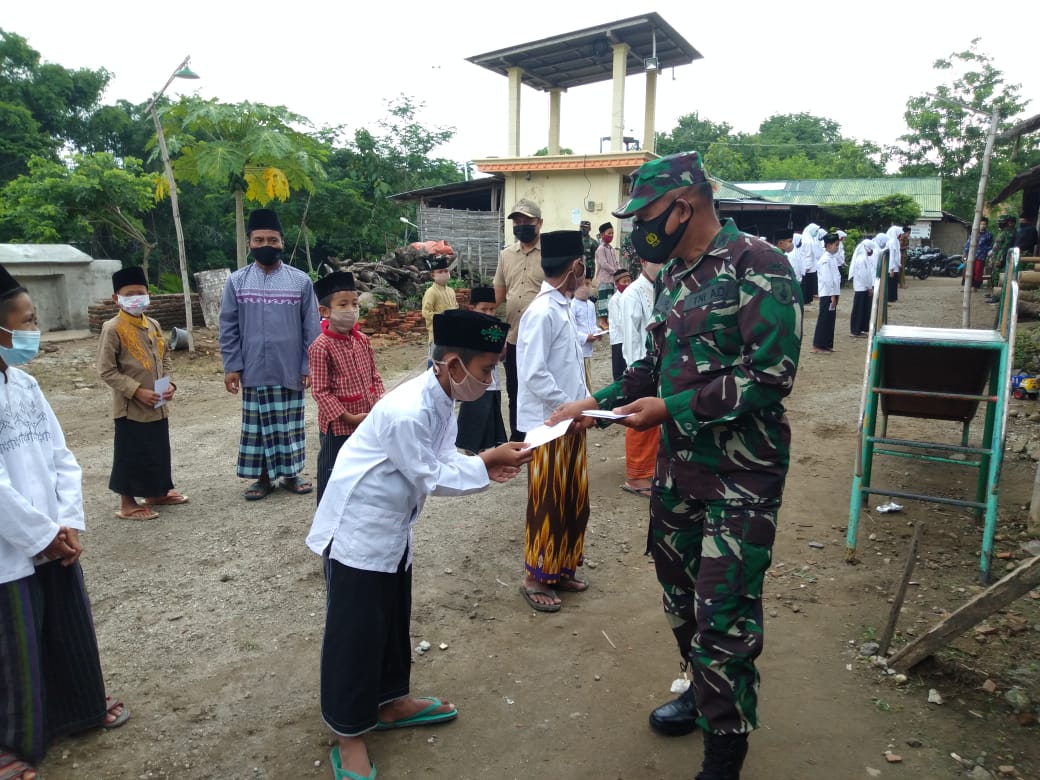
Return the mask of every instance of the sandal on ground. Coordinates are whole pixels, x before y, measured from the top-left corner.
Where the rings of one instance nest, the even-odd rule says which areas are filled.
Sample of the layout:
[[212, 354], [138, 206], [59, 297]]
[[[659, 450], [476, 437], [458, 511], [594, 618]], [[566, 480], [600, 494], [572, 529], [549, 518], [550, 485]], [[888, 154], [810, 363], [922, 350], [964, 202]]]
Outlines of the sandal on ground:
[[189, 501], [188, 497], [172, 489], [166, 496], [159, 498], [147, 498], [143, 499], [143, 504], [147, 506], [157, 506], [178, 505], [188, 503]]
[[553, 585], [557, 592], [565, 592], [580, 593], [589, 590], [589, 583], [587, 579], [578, 577], [562, 577], [559, 581]]
[[19, 759], [14, 753], [0, 748], [0, 780], [23, 780], [27, 773], [31, 773], [30, 778], [34, 780], [39, 776], [34, 767], [26, 762]]
[[411, 716], [393, 721], [378, 721], [374, 730], [378, 731], [427, 725], [454, 720], [458, 715], [458, 710], [454, 708], [448, 712], [433, 712], [445, 704], [437, 697], [415, 697], [420, 701], [428, 701], [429, 705]]
[[557, 612], [561, 609], [561, 604], [553, 603], [546, 604], [536, 601], [532, 596], [541, 595], [551, 597], [555, 597], [555, 592], [551, 589], [539, 587], [527, 587], [521, 580], [520, 587], [520, 591], [528, 605], [533, 609], [537, 611], [550, 613]]
[[127, 706], [120, 700], [110, 696], [106, 696], [106, 717], [109, 715], [115, 716], [113, 720], [103, 722], [102, 727], [107, 730], [118, 728], [126, 723], [130, 716], [130, 712]]
[[650, 498], [651, 494], [651, 489], [649, 486], [642, 488], [637, 488], [625, 483], [620, 487], [623, 491], [646, 498]]
[[146, 506], [140, 506], [125, 512], [121, 510], [114, 513], [115, 517], [126, 520], [133, 520], [138, 521], [151, 520], [159, 517], [158, 513]]
[[370, 761], [371, 772], [366, 777], [344, 769], [342, 767], [339, 745], [332, 747], [330, 754], [330, 762], [334, 772], [335, 780], [374, 780], [377, 776], [377, 771], [375, 765]]
[[313, 489], [312, 483], [304, 480], [298, 476], [293, 477], [284, 477], [281, 481], [281, 487], [295, 494], [301, 495], [311, 493]]
[[275, 485], [270, 481], [264, 481], [258, 480], [251, 485], [244, 493], [245, 499], [251, 501], [259, 500], [267, 497], [275, 489]]

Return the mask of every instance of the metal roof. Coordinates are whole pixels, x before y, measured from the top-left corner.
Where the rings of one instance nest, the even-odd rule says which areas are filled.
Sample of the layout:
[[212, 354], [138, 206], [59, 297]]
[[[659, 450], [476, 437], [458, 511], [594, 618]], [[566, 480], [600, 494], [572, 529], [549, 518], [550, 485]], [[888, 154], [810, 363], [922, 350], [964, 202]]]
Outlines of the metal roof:
[[656, 56], [659, 69], [689, 64], [703, 56], [656, 12], [599, 25], [470, 57], [467, 61], [505, 76], [511, 66], [523, 69], [522, 82], [530, 87], [545, 91], [555, 88], [566, 89], [613, 79], [613, 56], [611, 44], [626, 43], [630, 46], [626, 71], [628, 75], [645, 72], [645, 59]]
[[1006, 130], [995, 139], [997, 143], [1001, 143], [1013, 140], [1017, 142], [1021, 135], [1029, 134], [1040, 130], [1040, 113], [1025, 120]]
[[1040, 164], [1015, 176], [1002, 191], [989, 201], [990, 206], [998, 204], [1007, 199], [1019, 191], [1028, 187], [1040, 185]]
[[921, 219], [940, 220], [942, 216], [942, 183], [940, 177], [876, 177], [878, 178], [846, 179], [794, 180], [762, 182], [735, 182], [736, 187], [752, 192], [755, 196], [778, 202], [802, 205], [852, 204], [898, 194], [904, 194], [914, 199], [921, 209]]
[[492, 175], [459, 182], [437, 185], [389, 195], [390, 200], [412, 201], [430, 197], [436, 197], [468, 194], [485, 190], [489, 190], [501, 185], [504, 177]]

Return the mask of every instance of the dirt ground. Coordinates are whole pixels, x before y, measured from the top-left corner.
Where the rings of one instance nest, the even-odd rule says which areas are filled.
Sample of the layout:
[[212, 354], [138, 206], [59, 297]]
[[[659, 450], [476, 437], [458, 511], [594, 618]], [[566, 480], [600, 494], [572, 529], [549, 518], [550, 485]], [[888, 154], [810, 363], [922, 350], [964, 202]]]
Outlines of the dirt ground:
[[[304, 545], [315, 499], [278, 491], [262, 502], [245, 503], [235, 469], [240, 400], [225, 392], [212, 333], [199, 332], [200, 356], [175, 355], [176, 394], [171, 421], [175, 481], [192, 503], [163, 509], [159, 520], [134, 523], [114, 518], [117, 501], [106, 489], [111, 458], [109, 392], [94, 374], [94, 338], [63, 343], [28, 367], [40, 380], [82, 465], [89, 534], [83, 559], [109, 690], [129, 703], [133, 716], [124, 728], [60, 741], [40, 768], [44, 778], [329, 778], [329, 738], [318, 709], [318, 662], [324, 619], [324, 589], [319, 560]], [[788, 406], [794, 434], [792, 463], [767, 592], [767, 642], [762, 660], [761, 729], [752, 737], [746, 779], [964, 778], [977, 760], [992, 772], [1011, 765], [1013, 778], [1040, 778], [1035, 702], [1040, 701], [1040, 593], [1035, 591], [987, 621], [987, 633], [971, 632], [900, 684], [860, 655], [860, 646], [882, 633], [914, 523], [928, 523], [896, 645], [925, 630], [975, 594], [980, 530], [968, 512], [909, 502], [900, 515], [864, 514], [857, 567], [844, 563], [844, 539], [866, 344], [846, 336], [851, 293], [841, 301], [835, 355], [809, 353], [816, 306], [807, 310], [801, 368]], [[587, 538], [589, 593], [564, 596], [564, 610], [554, 615], [532, 613], [519, 594], [526, 481], [523, 476], [474, 497], [430, 500], [416, 530], [413, 636], [434, 648], [414, 658], [413, 692], [450, 698], [461, 709], [458, 721], [440, 727], [374, 735], [369, 746], [382, 778], [693, 778], [701, 757], [700, 738], [659, 738], [646, 725], [650, 709], [668, 699], [680, 658], [661, 612], [659, 591], [644, 546], [648, 504], [618, 489], [625, 476], [622, 430], [590, 432], [592, 515]], [[1017, 454], [1008, 460], [1002, 484], [998, 572], [1021, 559], [1035, 462]], [[931, 279], [904, 289], [890, 319], [903, 324], [958, 325], [961, 291], [955, 280]], [[957, 494], [969, 486], [968, 476], [901, 461], [876, 468], [877, 480]], [[423, 363], [422, 345], [379, 347], [377, 357], [388, 388]], [[1015, 402], [1012, 433], [1035, 436], [1034, 401]], [[1016, 685], [1034, 701], [1018, 716], [1003, 695]], [[598, 346], [593, 376], [598, 386], [609, 375], [609, 350]], [[308, 400], [310, 476], [317, 452], [316, 409]], [[976, 323], [992, 319], [992, 309], [977, 303]], [[938, 690], [945, 703], [928, 704], [929, 689]], [[889, 764], [886, 750], [902, 757]]]

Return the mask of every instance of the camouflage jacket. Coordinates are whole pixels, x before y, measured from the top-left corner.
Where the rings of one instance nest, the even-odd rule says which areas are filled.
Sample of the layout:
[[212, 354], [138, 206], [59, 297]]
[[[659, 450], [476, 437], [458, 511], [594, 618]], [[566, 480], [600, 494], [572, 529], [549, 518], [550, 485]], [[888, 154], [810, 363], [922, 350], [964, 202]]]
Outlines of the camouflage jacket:
[[683, 495], [701, 500], [780, 497], [789, 463], [790, 431], [782, 401], [792, 390], [800, 352], [803, 302], [800, 288], [785, 255], [767, 243], [740, 232], [728, 219], [705, 254], [690, 268], [679, 257], [668, 262], [655, 283], [656, 305], [648, 328], [647, 355], [629, 367], [622, 379], [593, 394], [602, 410], [653, 394], [664, 399], [670, 417], [663, 425], [659, 457], [667, 462], [667, 473], [657, 476]]
[[584, 251], [583, 257], [586, 268], [586, 274], [587, 278], [594, 278], [596, 269], [595, 262], [595, 254], [599, 244], [597, 240], [591, 236], [582, 235], [582, 239]]
[[989, 257], [989, 262], [999, 268], [1003, 268], [1007, 251], [1014, 245], [1014, 239], [1015, 231], [1012, 229], [1001, 229], [998, 234]]

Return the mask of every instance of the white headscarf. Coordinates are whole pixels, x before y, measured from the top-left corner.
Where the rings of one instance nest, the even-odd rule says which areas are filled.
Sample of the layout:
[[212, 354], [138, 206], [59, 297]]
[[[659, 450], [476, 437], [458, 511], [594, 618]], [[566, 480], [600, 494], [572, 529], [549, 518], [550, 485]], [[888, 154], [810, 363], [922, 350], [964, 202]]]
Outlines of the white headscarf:
[[802, 243], [802, 233], [793, 233], [792, 240], [794, 248], [800, 248]]
[[899, 242], [899, 238], [903, 232], [902, 226], [898, 225], [893, 225], [887, 230], [889, 257], [889, 271], [893, 273], [899, 271], [901, 267], [901, 251]]
[[[871, 239], [863, 239], [856, 247], [850, 262], [848, 274], [851, 278], [857, 270], [863, 264], [870, 266], [876, 262], [877, 245], [875, 241]], [[868, 254], [869, 250], [875, 254]]]
[[886, 233], [878, 233], [873, 240], [880, 251], [887, 247], [888, 237]]

